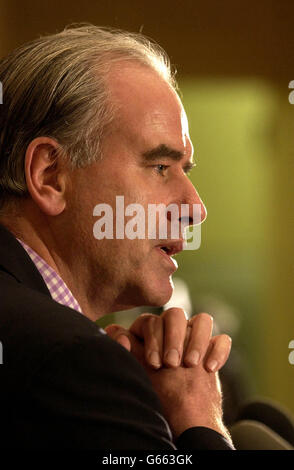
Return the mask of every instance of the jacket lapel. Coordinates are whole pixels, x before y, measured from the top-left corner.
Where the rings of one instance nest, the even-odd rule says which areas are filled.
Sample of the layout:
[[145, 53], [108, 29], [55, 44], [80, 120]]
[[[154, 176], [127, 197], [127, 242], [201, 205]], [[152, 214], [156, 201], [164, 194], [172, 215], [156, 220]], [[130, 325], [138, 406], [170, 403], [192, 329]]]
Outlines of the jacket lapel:
[[27, 253], [11, 232], [2, 225], [0, 223], [0, 272], [3, 271], [14, 277], [18, 282], [23, 283], [27, 286], [51, 297], [50, 293], [41, 275]]

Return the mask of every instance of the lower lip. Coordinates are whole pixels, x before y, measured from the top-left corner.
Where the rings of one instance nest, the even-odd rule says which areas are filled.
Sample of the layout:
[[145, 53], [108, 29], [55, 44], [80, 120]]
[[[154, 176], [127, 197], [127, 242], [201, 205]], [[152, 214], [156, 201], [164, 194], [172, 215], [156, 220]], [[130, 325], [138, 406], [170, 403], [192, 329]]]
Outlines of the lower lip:
[[158, 248], [156, 248], [159, 252], [169, 264], [169, 265], [173, 270], [174, 273], [176, 271], [178, 267], [177, 263], [174, 259], [161, 249], [157, 247]]

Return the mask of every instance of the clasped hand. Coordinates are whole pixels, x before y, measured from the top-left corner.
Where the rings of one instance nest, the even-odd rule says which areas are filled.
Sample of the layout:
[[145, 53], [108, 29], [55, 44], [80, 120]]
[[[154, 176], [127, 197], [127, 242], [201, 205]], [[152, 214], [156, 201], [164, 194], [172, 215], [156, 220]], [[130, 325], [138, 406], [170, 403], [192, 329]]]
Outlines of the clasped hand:
[[116, 324], [109, 325], [105, 329], [108, 335], [134, 354], [140, 362], [154, 369], [158, 369], [162, 367], [177, 367], [181, 365], [188, 367], [196, 366], [202, 362], [208, 372], [216, 372], [226, 363], [231, 349], [231, 339], [226, 333], [212, 337], [213, 319], [208, 313], [199, 313], [187, 321], [184, 309], [176, 308], [169, 308], [159, 316], [147, 313], [140, 315], [134, 322], [128, 330]]
[[205, 426], [218, 432], [231, 442], [229, 433], [223, 423], [221, 388], [217, 371], [224, 365], [228, 358], [231, 347], [231, 340], [229, 336], [224, 334], [212, 337], [213, 318], [205, 313], [197, 314], [188, 321], [182, 308], [170, 308], [159, 316], [147, 313], [139, 316], [128, 330], [118, 325], [112, 324], [105, 328], [108, 335], [131, 352], [144, 367], [161, 402], [164, 415], [169, 424], [175, 438], [190, 427]]

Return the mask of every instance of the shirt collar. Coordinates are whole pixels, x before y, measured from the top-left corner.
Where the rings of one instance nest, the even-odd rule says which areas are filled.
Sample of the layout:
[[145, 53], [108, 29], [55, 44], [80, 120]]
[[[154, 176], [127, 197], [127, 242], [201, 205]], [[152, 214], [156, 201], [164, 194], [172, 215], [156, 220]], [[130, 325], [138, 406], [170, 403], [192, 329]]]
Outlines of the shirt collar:
[[17, 239], [26, 251], [40, 273], [53, 299], [57, 302], [63, 305], [71, 308], [81, 313], [82, 313], [81, 307], [66, 284], [53, 268], [46, 263], [44, 259], [39, 256], [35, 251], [21, 240]]

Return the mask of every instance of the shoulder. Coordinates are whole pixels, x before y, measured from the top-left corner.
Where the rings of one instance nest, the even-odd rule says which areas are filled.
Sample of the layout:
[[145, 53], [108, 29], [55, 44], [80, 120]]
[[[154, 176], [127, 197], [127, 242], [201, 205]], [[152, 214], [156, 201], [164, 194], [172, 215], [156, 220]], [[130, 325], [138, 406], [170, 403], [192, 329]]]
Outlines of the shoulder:
[[[108, 356], [116, 356], [117, 360], [129, 358], [130, 354], [108, 337], [98, 325], [81, 314], [56, 302], [49, 296], [27, 287], [1, 274], [0, 279], [0, 296], [1, 300], [0, 311], [0, 337], [3, 353], [3, 361], [10, 379], [14, 378], [23, 381], [28, 380], [32, 374], [40, 369], [49, 356], [59, 351], [65, 354], [67, 350], [72, 350], [72, 354], [79, 349], [82, 354], [90, 354], [93, 350], [108, 363]], [[132, 367], [137, 367], [137, 361], [131, 356]]]
[[100, 331], [96, 324], [78, 312], [62, 305], [53, 300], [51, 297], [14, 280], [9, 276], [4, 276], [1, 272], [0, 277], [0, 294], [1, 298], [0, 313], [1, 322], [0, 331], [8, 338], [10, 333], [17, 338], [22, 337], [25, 342], [26, 338], [32, 339], [41, 344], [37, 337], [42, 337], [42, 344], [48, 344], [53, 341], [55, 343], [60, 341], [63, 342], [71, 338], [75, 335], [94, 334]]
[[[3, 366], [0, 371], [3, 386], [0, 391], [3, 414], [5, 409], [13, 407], [15, 416], [21, 417], [34, 432], [34, 443], [30, 444], [22, 434], [20, 441], [24, 446], [42, 446], [47, 442], [59, 441], [68, 445], [76, 445], [80, 448], [107, 448], [111, 446], [126, 448], [134, 441], [139, 448], [158, 446], [167, 447], [172, 446], [169, 431], [160, 413], [160, 403], [142, 366], [128, 351], [108, 337], [97, 325], [73, 310], [58, 304], [49, 297], [16, 283], [1, 281], [0, 286], [0, 295], [4, 297], [0, 307], [0, 340], [3, 345]], [[38, 418], [39, 414], [47, 425], [39, 430]], [[29, 408], [30, 418], [25, 414]], [[54, 422], [54, 433], [50, 426]]]
[[73, 380], [78, 376], [87, 378], [94, 373], [109, 379], [109, 383], [117, 381], [121, 383], [132, 383], [143, 393], [144, 389], [150, 392], [149, 380], [144, 370], [137, 360], [127, 350], [107, 336], [105, 332], [95, 323], [74, 310], [59, 304], [46, 295], [13, 281], [0, 279], [0, 295], [1, 299], [0, 314], [0, 340], [2, 344], [4, 368], [0, 370], [6, 374], [5, 382], [8, 387], [18, 387], [22, 389], [29, 384], [35, 375], [51, 367], [55, 374], [72, 374]]

